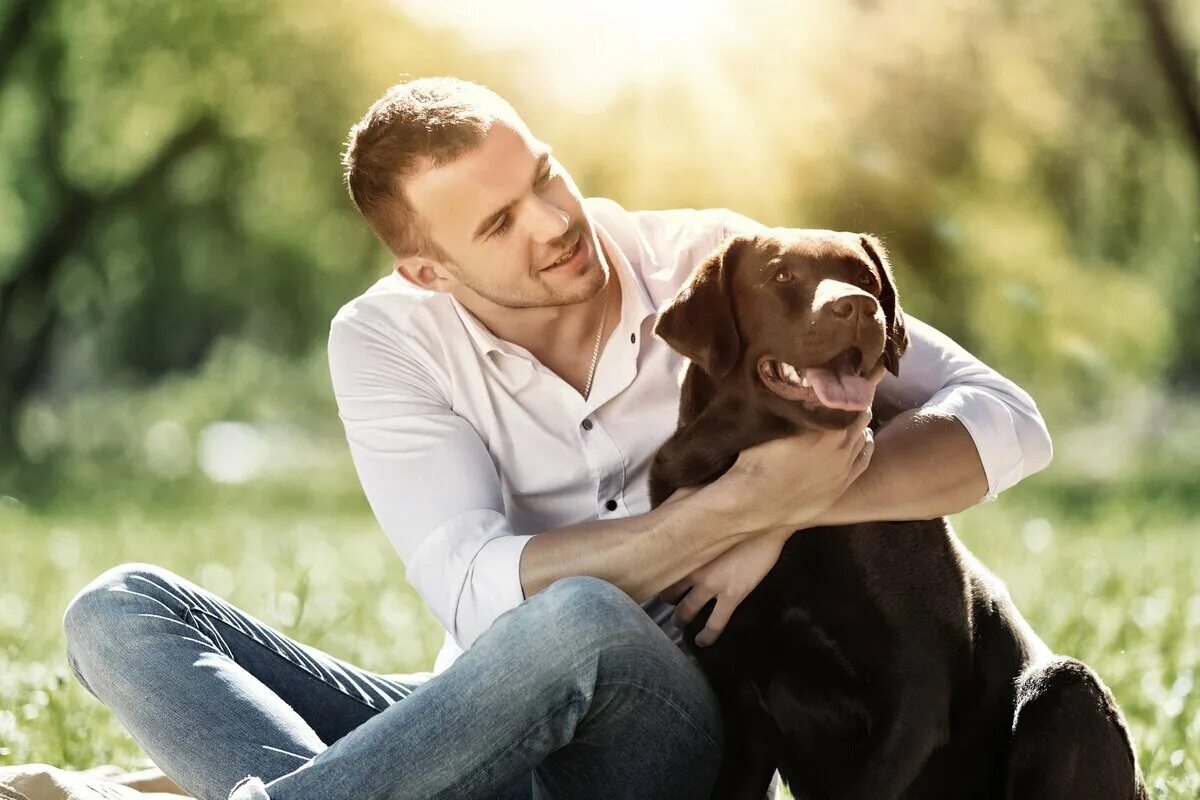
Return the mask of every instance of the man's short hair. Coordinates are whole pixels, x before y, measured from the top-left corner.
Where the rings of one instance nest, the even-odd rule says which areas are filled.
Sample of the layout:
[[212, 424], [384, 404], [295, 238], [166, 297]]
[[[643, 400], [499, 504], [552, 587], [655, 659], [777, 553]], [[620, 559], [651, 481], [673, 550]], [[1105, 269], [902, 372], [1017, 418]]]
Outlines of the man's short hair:
[[420, 255], [445, 261], [447, 255], [431, 240], [426, 226], [408, 200], [402, 182], [422, 168], [443, 166], [480, 145], [492, 123], [498, 119], [523, 128], [522, 121], [508, 102], [483, 85], [449, 77], [419, 78], [392, 86], [350, 130], [343, 160], [346, 184], [353, 201], [374, 232], [397, 257]]

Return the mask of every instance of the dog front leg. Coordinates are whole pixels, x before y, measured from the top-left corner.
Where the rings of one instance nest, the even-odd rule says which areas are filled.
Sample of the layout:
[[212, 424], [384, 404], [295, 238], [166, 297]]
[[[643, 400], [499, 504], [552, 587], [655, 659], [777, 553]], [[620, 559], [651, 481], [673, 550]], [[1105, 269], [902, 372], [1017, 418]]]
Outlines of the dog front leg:
[[942, 683], [909, 688], [898, 701], [895, 713], [882, 741], [875, 748], [857, 775], [837, 797], [848, 800], [893, 800], [900, 797], [918, 776], [932, 754], [949, 740], [949, 688]]
[[768, 726], [772, 723], [763, 713], [753, 689], [745, 684], [720, 694], [723, 718], [725, 744], [718, 779], [710, 796], [711, 800], [764, 800], [768, 795], [777, 765], [777, 759]]

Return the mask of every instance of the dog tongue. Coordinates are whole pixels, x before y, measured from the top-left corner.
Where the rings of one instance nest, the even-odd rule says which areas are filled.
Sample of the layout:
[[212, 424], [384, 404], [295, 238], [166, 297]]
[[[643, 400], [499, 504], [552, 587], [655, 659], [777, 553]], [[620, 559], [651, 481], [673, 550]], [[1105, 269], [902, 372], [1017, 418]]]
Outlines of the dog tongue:
[[841, 373], [822, 367], [814, 367], [804, 370], [804, 375], [823, 405], [835, 409], [862, 411], [870, 407], [874, 397], [875, 384], [866, 378], [850, 373]]

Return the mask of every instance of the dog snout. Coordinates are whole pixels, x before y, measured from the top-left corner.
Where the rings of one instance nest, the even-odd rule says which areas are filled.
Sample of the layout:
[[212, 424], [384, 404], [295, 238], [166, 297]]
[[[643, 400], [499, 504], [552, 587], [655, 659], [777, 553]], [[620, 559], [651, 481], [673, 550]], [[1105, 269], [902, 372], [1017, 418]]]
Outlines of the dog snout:
[[813, 299], [813, 310], [818, 321], [824, 319], [837, 324], [853, 323], [859, 319], [869, 319], [875, 316], [880, 308], [876, 298], [863, 290], [840, 281], [824, 280], [818, 286]]
[[857, 317], [872, 317], [879, 305], [873, 296], [856, 294], [835, 299], [830, 304], [829, 313], [839, 319], [847, 320]]

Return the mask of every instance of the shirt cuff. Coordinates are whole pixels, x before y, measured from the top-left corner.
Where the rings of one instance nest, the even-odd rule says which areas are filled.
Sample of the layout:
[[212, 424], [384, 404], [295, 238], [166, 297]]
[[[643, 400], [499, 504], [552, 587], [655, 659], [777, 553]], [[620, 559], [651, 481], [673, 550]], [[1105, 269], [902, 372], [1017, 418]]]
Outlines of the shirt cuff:
[[991, 391], [971, 386], [958, 385], [940, 390], [921, 409], [926, 412], [941, 413], [956, 418], [966, 429], [974, 442], [987, 479], [988, 492], [979, 502], [991, 502], [1003, 491], [1019, 482], [1024, 475], [1023, 454], [1012, 409]]
[[443, 523], [426, 537], [407, 565], [407, 579], [460, 647], [465, 651], [500, 615], [524, 602], [519, 567], [521, 554], [532, 535], [514, 535], [504, 514], [491, 509], [479, 509], [462, 513]]
[[534, 536], [510, 534], [490, 540], [477, 554], [471, 565], [459, 605], [458, 628], [458, 642], [465, 652], [501, 615], [525, 602], [525, 598], [520, 579], [520, 560], [524, 547]]

